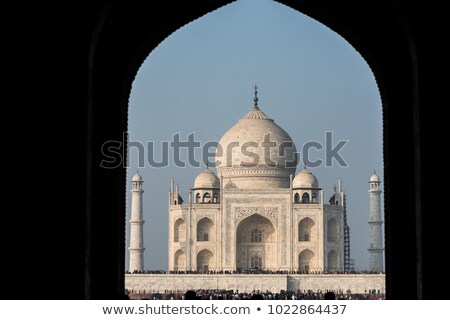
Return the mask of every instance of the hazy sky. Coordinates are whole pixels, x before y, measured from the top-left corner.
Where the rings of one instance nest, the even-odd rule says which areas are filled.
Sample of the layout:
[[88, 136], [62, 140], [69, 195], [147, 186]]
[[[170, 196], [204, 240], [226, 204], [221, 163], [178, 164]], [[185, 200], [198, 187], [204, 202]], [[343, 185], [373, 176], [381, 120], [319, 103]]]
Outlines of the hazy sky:
[[[253, 107], [253, 85], [258, 84], [259, 107], [291, 136], [300, 152], [305, 142], [316, 141], [325, 146], [325, 135], [328, 130], [333, 133], [333, 147], [341, 140], [348, 141], [339, 153], [348, 165], [344, 167], [333, 161], [331, 166], [322, 165], [309, 170], [317, 177], [327, 202], [338, 179], [342, 177], [344, 190], [347, 194], [347, 211], [351, 237], [351, 255], [358, 270], [368, 269], [368, 222], [369, 210], [368, 181], [374, 169], [383, 177], [381, 100], [373, 74], [361, 55], [339, 35], [327, 27], [297, 11], [271, 0], [240, 0], [208, 14], [179, 29], [163, 41], [146, 59], [135, 78], [129, 100], [129, 141], [145, 145], [145, 167], [138, 168], [138, 148], [130, 148], [127, 181], [127, 249], [129, 244], [130, 195], [131, 179], [138, 169], [144, 180], [144, 235], [145, 249], [144, 264], [146, 269], [167, 269], [168, 201], [170, 178], [174, 177], [186, 202], [195, 178], [205, 167], [196, 168], [187, 163], [187, 152], [181, 152], [181, 159], [186, 161], [186, 168], [180, 168], [174, 164], [172, 151], [169, 147], [169, 165], [161, 168], [152, 167], [148, 161], [148, 143], [153, 142], [155, 151], [154, 160], [159, 162], [162, 158], [162, 145], [164, 141], [171, 142], [178, 132], [181, 141], [186, 141], [192, 132], [202, 146], [209, 141], [219, 141], [223, 134]], [[310, 160], [325, 159], [324, 149], [310, 153]], [[195, 152], [195, 160], [201, 161], [201, 147]], [[129, 254], [126, 250], [126, 268], [128, 269]]]

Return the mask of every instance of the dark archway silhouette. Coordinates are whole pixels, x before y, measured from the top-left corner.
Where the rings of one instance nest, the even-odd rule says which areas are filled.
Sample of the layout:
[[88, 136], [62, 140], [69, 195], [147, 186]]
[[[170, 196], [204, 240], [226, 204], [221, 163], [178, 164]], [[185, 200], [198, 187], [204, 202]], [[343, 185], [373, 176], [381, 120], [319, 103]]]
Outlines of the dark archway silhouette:
[[[18, 281], [0, 294], [4, 298], [91, 299], [118, 299], [124, 295], [126, 169], [119, 166], [109, 169], [100, 166], [103, 159], [102, 146], [106, 141], [123, 141], [123, 133], [127, 131], [127, 111], [132, 82], [140, 66], [151, 51], [176, 29], [229, 2], [216, 0], [198, 0], [172, 3], [168, 1], [146, 10], [130, 2], [97, 2], [93, 4], [59, 4], [57, 15], [50, 4], [14, 4], [6, 8], [4, 21], [9, 28], [2, 28], [2, 37], [7, 49], [3, 74], [5, 79], [2, 118], [13, 123], [23, 135], [23, 139], [5, 137], [3, 147], [11, 157], [12, 170], [5, 170], [6, 200], [19, 205], [14, 213], [2, 215], [2, 242], [10, 244], [4, 250], [5, 260], [2, 271]], [[407, 1], [384, 0], [368, 3], [354, 0], [343, 2], [324, 0], [286, 1], [280, 2], [321, 22], [344, 37], [366, 60], [374, 73], [380, 91], [383, 107], [384, 149], [385, 225], [387, 297], [391, 299], [437, 299], [450, 298], [447, 290], [449, 280], [443, 256], [433, 253], [446, 251], [444, 210], [437, 207], [450, 191], [442, 170], [449, 163], [447, 122], [442, 105], [448, 100], [445, 77], [436, 76], [436, 72], [449, 69], [445, 48], [446, 30], [445, 4], [426, 4]], [[396, 237], [398, 230], [402, 230], [402, 237]]]

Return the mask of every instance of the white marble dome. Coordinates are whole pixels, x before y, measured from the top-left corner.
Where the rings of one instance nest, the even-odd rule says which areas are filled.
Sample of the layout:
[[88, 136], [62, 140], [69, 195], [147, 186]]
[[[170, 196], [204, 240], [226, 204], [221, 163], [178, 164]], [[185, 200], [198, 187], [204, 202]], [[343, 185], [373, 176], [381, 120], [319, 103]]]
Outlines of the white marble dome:
[[319, 186], [317, 178], [309, 171], [306, 169], [304, 169], [298, 173], [295, 177], [293, 181], [293, 188], [318, 188]]
[[194, 184], [194, 188], [199, 189], [203, 189], [220, 188], [220, 182], [218, 177], [208, 168], [207, 168], [199, 174], [196, 178]]
[[370, 177], [369, 182], [380, 182], [380, 179], [378, 175], [374, 172], [374, 174]]
[[[223, 175], [225, 184], [230, 178], [238, 188], [278, 188], [276, 187], [289, 188], [289, 176], [295, 174], [296, 160], [296, 148], [294, 142], [287, 132], [266, 115], [258, 108], [257, 103], [258, 98], [255, 91], [255, 104], [249, 113], [241, 119], [223, 135], [216, 150], [216, 167], [219, 176]], [[265, 142], [270, 142], [270, 146]]]
[[138, 172], [133, 176], [132, 181], [143, 181], [142, 177], [140, 176]]

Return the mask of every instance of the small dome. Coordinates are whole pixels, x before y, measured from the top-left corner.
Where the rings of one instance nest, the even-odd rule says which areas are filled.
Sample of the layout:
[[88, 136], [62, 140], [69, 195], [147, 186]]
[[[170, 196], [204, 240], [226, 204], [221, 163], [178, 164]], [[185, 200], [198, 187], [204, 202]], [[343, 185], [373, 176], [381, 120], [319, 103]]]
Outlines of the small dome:
[[210, 168], [207, 168], [199, 174], [196, 178], [194, 184], [194, 188], [198, 189], [199, 188], [209, 188], [207, 189], [214, 188], [220, 188], [220, 182], [218, 177], [213, 172], [208, 169]]
[[237, 186], [230, 180], [229, 179], [228, 183], [225, 184], [224, 188], [227, 189], [233, 188], [237, 188]]
[[374, 170], [374, 174], [370, 177], [369, 182], [381, 182], [381, 181], [379, 177]]
[[317, 178], [309, 171], [306, 169], [304, 169], [296, 175], [293, 181], [293, 188], [318, 188], [319, 186]]
[[140, 176], [138, 172], [133, 176], [132, 181], [143, 181], [142, 177]]

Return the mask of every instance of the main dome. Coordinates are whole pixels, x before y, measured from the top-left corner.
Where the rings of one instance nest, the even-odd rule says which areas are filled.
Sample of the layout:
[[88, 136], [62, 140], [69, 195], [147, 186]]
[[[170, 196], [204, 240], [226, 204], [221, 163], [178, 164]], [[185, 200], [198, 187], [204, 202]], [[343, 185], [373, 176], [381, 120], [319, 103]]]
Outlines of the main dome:
[[254, 105], [249, 113], [241, 119], [223, 135], [218, 144], [216, 151], [216, 166], [218, 174], [223, 176], [225, 184], [229, 180], [239, 188], [288, 188], [290, 183], [290, 175], [295, 174], [296, 160], [296, 148], [294, 142], [287, 132], [261, 111], [257, 104], [257, 92], [255, 87]]

